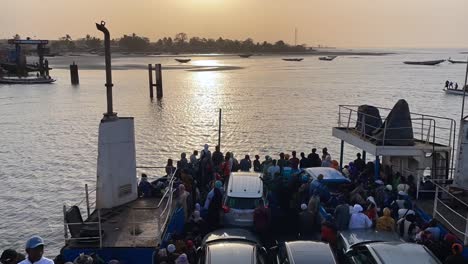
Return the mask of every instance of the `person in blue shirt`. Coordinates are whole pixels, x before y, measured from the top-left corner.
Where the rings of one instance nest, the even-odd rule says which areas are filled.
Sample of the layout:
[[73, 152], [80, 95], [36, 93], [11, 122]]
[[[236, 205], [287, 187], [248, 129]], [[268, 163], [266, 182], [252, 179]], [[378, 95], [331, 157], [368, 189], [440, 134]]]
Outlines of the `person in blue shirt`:
[[244, 172], [248, 172], [252, 166], [252, 161], [251, 163], [250, 157], [249, 155], [245, 155], [245, 158], [240, 161], [240, 170]]

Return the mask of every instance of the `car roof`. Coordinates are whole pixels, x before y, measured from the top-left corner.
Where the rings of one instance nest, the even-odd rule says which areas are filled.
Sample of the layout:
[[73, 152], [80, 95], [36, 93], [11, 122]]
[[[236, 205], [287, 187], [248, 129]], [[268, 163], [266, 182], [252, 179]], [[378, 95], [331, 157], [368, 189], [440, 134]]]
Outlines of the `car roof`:
[[222, 228], [224, 229], [219, 229], [214, 231], [210, 233], [205, 236], [202, 242], [202, 244], [211, 243], [215, 241], [243, 241], [252, 243], [256, 244], [260, 244], [260, 242], [256, 236], [248, 230], [244, 229], [236, 228]]
[[256, 248], [254, 244], [238, 242], [216, 242], [207, 246], [207, 252], [206, 250], [207, 258], [207, 263], [220, 263], [227, 264], [250, 263], [255, 263], [256, 259], [255, 256]]
[[419, 244], [412, 243], [392, 242], [381, 242], [377, 243], [373, 243], [366, 246], [379, 258], [380, 262], [385, 263], [395, 263], [399, 264], [404, 263], [417, 263], [438, 264], [442, 263], [424, 246]]
[[328, 243], [313, 241], [292, 241], [290, 242], [285, 242], [285, 245], [290, 263], [295, 264], [311, 263], [313, 259], [313, 263], [322, 264], [335, 264], [336, 262], [334, 255]]
[[378, 231], [371, 229], [353, 229], [351, 230], [340, 231], [339, 235], [342, 239], [344, 243], [345, 250], [348, 250], [354, 246], [365, 243], [376, 242], [402, 242], [401, 238], [399, 237], [397, 233], [393, 232]]
[[231, 197], [246, 198], [258, 198], [263, 196], [263, 183], [261, 179], [260, 180], [261, 173], [247, 172], [236, 172], [231, 174], [229, 180], [227, 192], [227, 196]]
[[327, 167], [313, 167], [311, 168], [306, 168], [304, 171], [311, 176], [313, 180], [315, 180], [319, 177], [317, 176], [321, 174], [324, 176], [323, 181], [325, 183], [348, 183], [351, 181], [340, 173], [340, 172], [333, 168]]

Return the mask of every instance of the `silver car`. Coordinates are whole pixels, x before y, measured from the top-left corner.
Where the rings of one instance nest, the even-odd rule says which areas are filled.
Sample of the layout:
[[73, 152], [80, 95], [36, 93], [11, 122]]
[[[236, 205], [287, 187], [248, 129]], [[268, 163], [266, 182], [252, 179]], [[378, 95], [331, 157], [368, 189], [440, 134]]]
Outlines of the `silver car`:
[[224, 214], [223, 221], [225, 226], [248, 227], [253, 226], [253, 214], [255, 209], [259, 204], [264, 203], [263, 189], [263, 183], [260, 178], [262, 174], [261, 173], [241, 172], [234, 172], [230, 176], [223, 203], [223, 210]]
[[244, 229], [220, 229], [206, 235], [202, 242], [201, 247], [197, 249], [197, 254], [198, 264], [214, 264], [218, 263], [227, 264], [237, 264], [241, 263], [250, 264], [256, 264], [254, 263], [264, 264], [268, 263], [268, 258], [267, 251], [261, 246], [259, 241], [256, 236], [249, 231]]

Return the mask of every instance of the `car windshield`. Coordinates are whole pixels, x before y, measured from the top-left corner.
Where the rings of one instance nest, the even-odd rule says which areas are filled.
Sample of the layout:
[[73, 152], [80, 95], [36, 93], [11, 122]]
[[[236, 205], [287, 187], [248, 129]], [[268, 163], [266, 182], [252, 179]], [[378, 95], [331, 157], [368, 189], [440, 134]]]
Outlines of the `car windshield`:
[[239, 209], [255, 209], [259, 204], [261, 198], [242, 198], [232, 197], [228, 197], [226, 201], [226, 205], [230, 208]]

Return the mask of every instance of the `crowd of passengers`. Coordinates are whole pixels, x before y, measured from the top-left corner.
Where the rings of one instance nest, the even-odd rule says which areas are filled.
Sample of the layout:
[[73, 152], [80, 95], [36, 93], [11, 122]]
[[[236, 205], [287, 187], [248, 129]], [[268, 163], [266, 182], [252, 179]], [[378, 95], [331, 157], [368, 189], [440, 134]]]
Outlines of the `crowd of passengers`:
[[[184, 152], [175, 165], [170, 158], [167, 163], [166, 172], [170, 176], [174, 171], [177, 178], [177, 201], [184, 211], [186, 226], [184, 233], [174, 235], [168, 245], [157, 252], [158, 263], [195, 263], [196, 250], [207, 233], [222, 227], [223, 196], [231, 172], [245, 171], [261, 172], [266, 192], [267, 206], [260, 202], [254, 211], [254, 230], [268, 247], [276, 240], [323, 240], [335, 248], [337, 243], [337, 232], [345, 230], [364, 229], [373, 229], [386, 232], [397, 232], [405, 241], [425, 244], [443, 263], [466, 263], [462, 255], [463, 247], [455, 235], [449, 233], [442, 237], [437, 221], [424, 222], [415, 212], [411, 198], [416, 194], [416, 186], [413, 176], [405, 177], [387, 167], [382, 172], [379, 179], [375, 181], [374, 162], [364, 162], [359, 152], [356, 159], [340, 169], [339, 163], [331, 157], [326, 147], [319, 155], [314, 147], [309, 155], [301, 152], [298, 158], [295, 150], [290, 154], [280, 153], [277, 160], [267, 156], [262, 161], [257, 154], [253, 162], [247, 154], [239, 162], [232, 152], [222, 153], [217, 145], [213, 154], [206, 144], [200, 154], [195, 150], [188, 160]], [[319, 175], [315, 181], [299, 171], [311, 167], [330, 167], [339, 171], [350, 180], [349, 184], [340, 185], [338, 190], [329, 190], [327, 185], [323, 183], [323, 175]], [[154, 196], [154, 192], [161, 193], [165, 184], [160, 181], [149, 183], [144, 174], [139, 187], [141, 197]], [[320, 205], [332, 214], [325, 218], [320, 215]], [[293, 172], [287, 177], [283, 177], [288, 170]]]
[[[261, 173], [265, 188], [267, 204], [259, 202], [254, 211], [254, 229], [267, 247], [273, 245], [275, 240], [323, 240], [335, 248], [337, 243], [337, 232], [345, 230], [364, 229], [373, 229], [385, 232], [397, 232], [405, 241], [425, 244], [443, 263], [466, 263], [462, 255], [463, 247], [455, 235], [449, 233], [443, 236], [436, 220], [426, 223], [415, 213], [411, 198], [417, 193], [413, 176], [405, 177], [387, 167], [382, 172], [379, 179], [375, 180], [374, 163], [364, 161], [358, 152], [356, 159], [340, 169], [340, 164], [330, 156], [326, 148], [319, 154], [315, 148], [307, 155], [301, 151], [299, 158], [295, 151], [290, 154], [280, 153], [277, 160], [266, 155], [262, 161], [257, 154], [253, 162], [247, 154], [239, 162], [232, 152], [222, 153], [218, 146], [212, 154], [206, 144], [200, 154], [195, 150], [188, 160], [184, 152], [175, 165], [169, 158], [166, 168], [167, 176], [151, 182], [144, 173], [138, 187], [140, 197], [161, 196], [168, 185], [169, 176], [174, 175], [177, 179], [175, 183], [177, 204], [184, 210], [185, 229], [183, 233], [173, 235], [167, 246], [160, 248], [155, 255], [156, 263], [183, 264], [196, 263], [196, 249], [201, 243], [203, 237], [208, 233], [222, 227], [223, 195], [231, 172], [250, 171]], [[41, 237], [32, 237], [26, 244], [26, 256], [11, 249], [4, 250], [0, 258], [0, 262], [4, 264], [52, 263], [64, 264], [60, 259], [50, 260], [44, 257], [44, 243]], [[339, 171], [350, 180], [350, 184], [341, 184], [338, 190], [329, 190], [329, 186], [323, 183], [323, 175], [319, 175], [314, 181], [300, 170], [311, 167], [330, 167]], [[81, 255], [73, 263], [80, 264], [103, 263], [95, 256]], [[322, 217], [320, 210], [321, 205], [331, 213], [330, 217]], [[119, 263], [115, 260], [108, 263]]]

